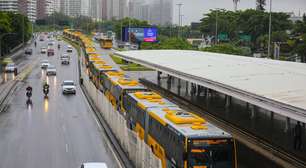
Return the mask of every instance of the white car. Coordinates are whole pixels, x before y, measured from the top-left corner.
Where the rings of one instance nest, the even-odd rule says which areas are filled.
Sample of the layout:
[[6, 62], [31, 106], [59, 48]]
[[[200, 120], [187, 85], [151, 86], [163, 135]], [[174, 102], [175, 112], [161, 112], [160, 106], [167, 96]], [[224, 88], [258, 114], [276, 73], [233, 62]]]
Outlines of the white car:
[[50, 64], [48, 60], [42, 60], [41, 63], [41, 68], [43, 69], [47, 69], [47, 68]]
[[76, 94], [76, 87], [74, 81], [70, 80], [65, 80], [64, 82], [63, 80], [62, 87], [62, 93], [65, 94]]
[[73, 50], [72, 46], [68, 45], [67, 48], [67, 52], [73, 52]]
[[47, 67], [46, 74], [47, 76], [56, 75], [56, 69], [54, 65], [50, 65]]
[[63, 58], [68, 58], [69, 60], [69, 55], [67, 54], [63, 54], [60, 56], [60, 60], [65, 59]]
[[88, 163], [83, 163], [81, 166], [81, 168], [107, 168], [107, 167], [106, 163], [100, 162], [86, 162]]
[[47, 48], [46, 47], [42, 47], [41, 50], [42, 55], [43, 54], [47, 53]]
[[5, 68], [5, 72], [14, 72], [18, 69], [17, 68], [14, 63], [10, 63], [6, 65]]

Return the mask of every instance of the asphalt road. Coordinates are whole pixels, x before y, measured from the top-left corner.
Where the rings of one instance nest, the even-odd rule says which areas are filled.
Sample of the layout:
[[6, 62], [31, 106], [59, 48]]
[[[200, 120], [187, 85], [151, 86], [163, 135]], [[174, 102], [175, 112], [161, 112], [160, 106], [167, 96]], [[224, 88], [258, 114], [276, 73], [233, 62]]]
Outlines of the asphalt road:
[[[37, 63], [29, 76], [20, 86], [19, 90], [15, 93], [11, 104], [9, 108], [6, 112], [0, 114], [0, 168], [73, 168], [80, 167], [81, 163], [86, 162], [106, 162], [109, 167], [119, 167], [117, 160], [102, 129], [99, 125], [78, 84], [78, 71], [76, 51], [71, 54], [71, 61], [70, 65], [60, 65], [59, 55], [65, 52], [64, 42], [60, 42], [62, 47], [60, 51], [57, 50], [57, 43], [54, 47], [56, 52], [55, 56], [48, 57], [39, 53], [40, 46], [47, 46], [47, 42], [39, 42], [37, 49], [33, 52], [38, 60], [47, 59], [57, 68], [57, 76], [46, 77], [44, 71], [40, 69], [40, 62]], [[77, 84], [77, 95], [65, 96], [61, 94], [61, 86], [62, 80], [74, 80]], [[33, 86], [33, 97], [32, 95], [33, 106], [27, 108], [26, 104], [25, 88], [29, 85]], [[44, 99], [42, 91], [42, 85], [43, 81], [48, 81], [50, 85], [50, 93], [48, 99]]]

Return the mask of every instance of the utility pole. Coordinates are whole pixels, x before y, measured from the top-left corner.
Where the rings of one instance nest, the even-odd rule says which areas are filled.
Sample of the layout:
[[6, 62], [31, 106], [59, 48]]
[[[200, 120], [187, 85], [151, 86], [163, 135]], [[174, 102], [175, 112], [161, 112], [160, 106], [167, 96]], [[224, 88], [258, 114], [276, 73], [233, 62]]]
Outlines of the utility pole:
[[180, 20], [181, 18], [180, 22], [181, 26], [180, 27], [180, 36], [183, 37], [184, 33], [183, 31], [185, 30], [182, 29], [183, 25], [183, 16], [185, 15], [180, 15]]
[[179, 11], [178, 18], [178, 38], [180, 38], [180, 33], [181, 19], [181, 8], [183, 4], [181, 3], [175, 5], [179, 6], [178, 7], [178, 13]]
[[271, 33], [272, 29], [271, 31], [272, 27], [272, 0], [270, 0], [270, 6], [269, 21], [269, 30], [268, 45], [268, 53], [267, 57], [270, 58], [271, 48], [270, 50], [271, 44]]
[[25, 39], [25, 35], [23, 34], [25, 34], [24, 30], [25, 28], [25, 24], [24, 26], [25, 22], [24, 20], [25, 16], [22, 15], [22, 46], [24, 46]]
[[240, 0], [233, 0], [234, 6], [234, 11], [237, 11], [237, 7], [238, 3]]

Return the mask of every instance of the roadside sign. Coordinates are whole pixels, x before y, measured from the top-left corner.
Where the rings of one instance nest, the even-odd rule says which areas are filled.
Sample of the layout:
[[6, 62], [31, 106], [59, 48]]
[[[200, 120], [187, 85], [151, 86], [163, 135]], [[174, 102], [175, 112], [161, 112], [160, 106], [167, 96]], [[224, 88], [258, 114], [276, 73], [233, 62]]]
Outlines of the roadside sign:
[[218, 40], [223, 41], [229, 41], [229, 38], [227, 33], [223, 33], [223, 32], [219, 34], [218, 35]]

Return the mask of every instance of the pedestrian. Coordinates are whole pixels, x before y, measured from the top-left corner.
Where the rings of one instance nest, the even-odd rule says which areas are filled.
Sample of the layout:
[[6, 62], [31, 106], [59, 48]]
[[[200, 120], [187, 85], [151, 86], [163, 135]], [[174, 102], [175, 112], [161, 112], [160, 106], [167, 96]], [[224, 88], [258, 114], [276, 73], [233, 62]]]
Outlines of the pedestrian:
[[294, 149], [299, 150], [301, 149], [302, 143], [302, 128], [300, 123], [298, 120], [297, 124], [294, 129]]

